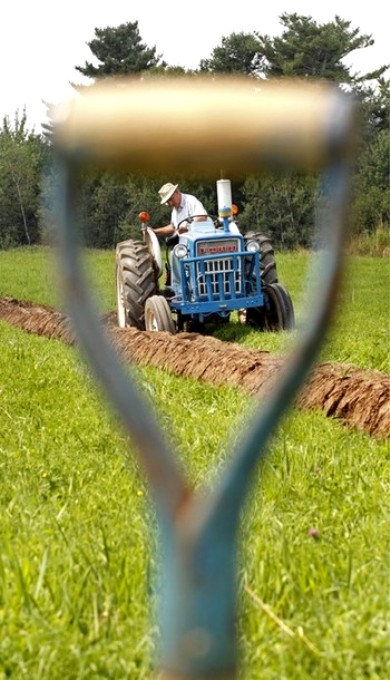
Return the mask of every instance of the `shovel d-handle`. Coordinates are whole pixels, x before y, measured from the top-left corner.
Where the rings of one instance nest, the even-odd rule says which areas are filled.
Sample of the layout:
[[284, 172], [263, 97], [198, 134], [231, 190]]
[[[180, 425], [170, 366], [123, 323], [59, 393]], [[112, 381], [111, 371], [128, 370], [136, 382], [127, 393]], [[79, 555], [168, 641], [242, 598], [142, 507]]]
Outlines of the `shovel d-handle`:
[[196, 173], [214, 178], [218, 177], [222, 167], [228, 177], [244, 176], [270, 165], [291, 164], [306, 168], [318, 168], [344, 154], [353, 141], [353, 131], [350, 126], [350, 102], [337, 88], [312, 82], [260, 81], [249, 78], [164, 78], [137, 80], [103, 80], [83, 92], [81, 96], [59, 107], [56, 112], [55, 145], [76, 162], [90, 161], [96, 164], [139, 173]]
[[[159, 524], [161, 554], [157, 584], [160, 595], [158, 656], [155, 670], [161, 680], [235, 679], [238, 663], [236, 632], [236, 545], [240, 514], [255, 466], [265, 454], [268, 439], [302, 385], [319, 350], [334, 301], [340, 267], [350, 162], [356, 133], [354, 104], [350, 98], [331, 86], [294, 82], [266, 83], [252, 79], [220, 79], [178, 78], [172, 81], [166, 79], [104, 82], [88, 89], [81, 97], [58, 109], [52, 136], [59, 169], [57, 220], [65, 299], [79, 342], [131, 438], [140, 462], [147, 474]], [[195, 492], [188, 483], [170, 443], [166, 441], [158, 420], [103, 333], [84, 280], [77, 237], [80, 230], [77, 209], [80, 181], [78, 168], [87, 164], [142, 173], [193, 172], [216, 177], [222, 167], [231, 176], [242, 176], [266, 167], [295, 167], [322, 171], [321, 192], [327, 207], [316, 212], [324, 220], [318, 224], [319, 242], [327, 247], [322, 253], [317, 288], [310, 286], [312, 300], [307, 302], [308, 320], [273, 391], [253, 412], [238, 441], [232, 447], [231, 456], [213, 490]]]

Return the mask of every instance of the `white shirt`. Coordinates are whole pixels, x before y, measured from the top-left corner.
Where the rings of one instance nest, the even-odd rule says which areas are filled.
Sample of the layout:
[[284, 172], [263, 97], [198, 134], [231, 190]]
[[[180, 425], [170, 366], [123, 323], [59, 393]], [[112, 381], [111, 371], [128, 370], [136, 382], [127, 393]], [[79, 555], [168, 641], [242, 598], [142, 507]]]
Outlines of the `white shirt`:
[[173, 208], [171, 216], [171, 224], [176, 228], [180, 222], [192, 216], [196, 216], [207, 215], [207, 211], [205, 209], [203, 205], [195, 196], [188, 194], [181, 193], [181, 200], [179, 208]]

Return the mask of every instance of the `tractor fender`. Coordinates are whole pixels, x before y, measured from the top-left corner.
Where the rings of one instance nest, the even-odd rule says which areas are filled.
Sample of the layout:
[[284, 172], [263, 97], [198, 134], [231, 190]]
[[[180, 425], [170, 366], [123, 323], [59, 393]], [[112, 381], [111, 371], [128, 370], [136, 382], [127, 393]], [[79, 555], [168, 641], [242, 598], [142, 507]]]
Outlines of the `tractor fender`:
[[229, 229], [231, 233], [236, 234], [240, 234], [240, 231], [237, 225], [233, 220], [229, 225]]
[[150, 254], [155, 264], [158, 271], [158, 276], [160, 276], [163, 271], [163, 267], [161, 249], [157, 236], [154, 232], [150, 227], [146, 227], [144, 234], [144, 239], [147, 246]]

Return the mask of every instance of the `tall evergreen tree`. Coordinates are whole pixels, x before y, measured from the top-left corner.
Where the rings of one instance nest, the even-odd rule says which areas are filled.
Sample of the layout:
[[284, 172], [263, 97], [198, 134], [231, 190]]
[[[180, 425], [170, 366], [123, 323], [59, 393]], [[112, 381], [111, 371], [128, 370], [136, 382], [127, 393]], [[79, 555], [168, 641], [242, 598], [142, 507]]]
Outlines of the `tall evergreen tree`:
[[366, 80], [376, 80], [384, 74], [389, 65], [382, 66], [372, 72], [361, 75], [351, 74], [350, 68], [343, 63], [343, 59], [355, 50], [367, 48], [375, 44], [372, 36], [360, 33], [360, 28], [351, 29], [351, 22], [342, 19], [336, 15], [334, 21], [318, 25], [310, 16], [284, 13], [279, 18], [284, 29], [281, 36], [275, 38], [255, 32], [251, 33], [234, 33], [222, 39], [221, 45], [214, 48], [210, 58], [201, 60], [198, 70], [219, 73], [242, 73], [260, 77], [292, 77], [326, 79], [340, 84], [355, 85]]
[[379, 78], [388, 67], [384, 66], [373, 72], [358, 76], [351, 74], [350, 68], [343, 63], [343, 59], [355, 50], [369, 47], [374, 44], [373, 36], [361, 34], [359, 28], [351, 29], [351, 22], [342, 19], [336, 15], [334, 21], [318, 25], [310, 16], [283, 13], [280, 17], [281, 24], [285, 28], [280, 37], [273, 38], [256, 34], [260, 44], [260, 51], [265, 61], [264, 76], [269, 77], [294, 77], [324, 79], [341, 84], [352, 85], [357, 82]]
[[223, 37], [221, 45], [213, 49], [212, 54], [210, 58], [201, 60], [199, 68], [200, 72], [230, 73], [235, 74], [257, 75], [264, 67], [260, 43], [255, 34], [242, 33], [233, 33], [229, 36]]
[[138, 27], [138, 21], [121, 24], [117, 27], [95, 28], [95, 37], [87, 44], [98, 63], [97, 67], [87, 60], [83, 66], [75, 66], [76, 70], [88, 77], [95, 78], [117, 75], [137, 74], [158, 66], [162, 55], [156, 55], [156, 47], [149, 48], [142, 41]]

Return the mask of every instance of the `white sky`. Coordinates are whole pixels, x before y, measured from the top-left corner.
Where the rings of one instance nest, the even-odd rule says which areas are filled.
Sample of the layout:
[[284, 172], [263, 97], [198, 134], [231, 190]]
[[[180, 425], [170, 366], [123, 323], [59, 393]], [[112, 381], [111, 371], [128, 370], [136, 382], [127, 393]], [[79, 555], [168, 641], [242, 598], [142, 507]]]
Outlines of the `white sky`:
[[170, 65], [180, 65], [187, 68], [196, 68], [202, 58], [208, 58], [224, 37], [234, 32], [256, 32], [274, 37], [282, 32], [279, 16], [284, 12], [308, 16], [320, 24], [334, 20], [336, 15], [351, 22], [351, 29], [359, 28], [362, 35], [370, 34], [376, 42], [374, 46], [351, 54], [347, 62], [354, 73], [364, 73], [390, 62], [389, 34], [390, 30], [390, 4], [382, 0], [372, 0], [357, 3], [350, 0], [271, 0], [270, 4], [251, 0], [226, 1], [201, 0], [191, 3], [180, 0], [172, 0], [168, 3], [160, 0], [109, 0], [103, 3], [98, 0], [64, 0], [58, 3], [51, 0], [21, 0], [14, 2], [3, 0], [0, 12], [0, 125], [4, 116], [9, 116], [12, 122], [17, 110], [21, 113], [26, 107], [28, 127], [40, 133], [40, 124], [46, 117], [45, 101], [56, 104], [74, 95], [69, 82], [79, 83], [88, 82], [74, 67], [92, 60], [92, 54], [86, 44], [94, 37], [94, 28], [115, 27], [122, 23], [137, 21], [143, 43], [150, 47], [156, 46], [157, 52]]

